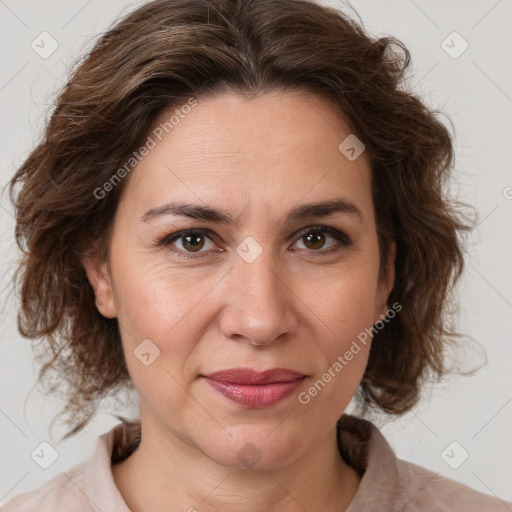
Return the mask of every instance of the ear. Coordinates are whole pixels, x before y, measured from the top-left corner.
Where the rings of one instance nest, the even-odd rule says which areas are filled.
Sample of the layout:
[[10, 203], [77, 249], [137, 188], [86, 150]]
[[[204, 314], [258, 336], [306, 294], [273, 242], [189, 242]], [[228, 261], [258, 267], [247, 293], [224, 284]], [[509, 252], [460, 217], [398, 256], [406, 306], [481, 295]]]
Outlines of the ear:
[[385, 277], [379, 280], [375, 308], [374, 323], [382, 319], [380, 318], [386, 315], [388, 308], [387, 301], [394, 285], [395, 275], [396, 243], [392, 241], [389, 248], [387, 261], [386, 264], [386, 273]]
[[113, 295], [112, 282], [107, 262], [99, 262], [96, 257], [88, 255], [82, 257], [82, 264], [86, 273], [89, 282], [94, 291], [97, 310], [105, 317], [114, 319], [117, 315]]

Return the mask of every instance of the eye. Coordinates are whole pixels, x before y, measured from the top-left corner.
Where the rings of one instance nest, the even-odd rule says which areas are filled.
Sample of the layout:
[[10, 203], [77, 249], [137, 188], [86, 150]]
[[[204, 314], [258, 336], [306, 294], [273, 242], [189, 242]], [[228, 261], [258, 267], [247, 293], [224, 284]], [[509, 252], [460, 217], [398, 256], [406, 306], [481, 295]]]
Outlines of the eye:
[[[304, 240], [305, 249], [315, 252], [331, 252], [340, 249], [340, 246], [345, 247], [349, 247], [353, 244], [350, 238], [339, 230], [326, 226], [315, 226], [307, 228], [307, 231], [302, 231], [299, 241]], [[325, 246], [329, 238], [334, 239], [334, 243], [332, 243], [326, 247]]]
[[170, 235], [164, 238], [159, 245], [170, 247], [176, 247], [176, 249], [170, 249], [184, 257], [195, 257], [186, 255], [188, 254], [205, 252], [214, 249], [215, 245], [211, 239], [208, 230], [197, 229], [195, 230], [182, 231]]

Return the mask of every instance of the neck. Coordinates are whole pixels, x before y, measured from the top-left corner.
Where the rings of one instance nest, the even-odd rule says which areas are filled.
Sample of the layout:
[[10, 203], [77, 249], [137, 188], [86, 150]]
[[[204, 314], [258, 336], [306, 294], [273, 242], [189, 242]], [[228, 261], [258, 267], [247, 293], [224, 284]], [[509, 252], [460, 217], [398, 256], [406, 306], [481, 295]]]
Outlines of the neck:
[[329, 430], [327, 435], [308, 451], [288, 465], [271, 470], [226, 467], [217, 463], [170, 432], [152, 424], [148, 425], [141, 421], [141, 441], [139, 446], [128, 458], [112, 467], [115, 483], [128, 506], [132, 512], [152, 510], [203, 512], [222, 510], [226, 512], [239, 511], [242, 505], [245, 512], [267, 511], [294, 512], [308, 510], [341, 511], [346, 509], [356, 492], [360, 481], [358, 474], [342, 458], [338, 450], [336, 429]]

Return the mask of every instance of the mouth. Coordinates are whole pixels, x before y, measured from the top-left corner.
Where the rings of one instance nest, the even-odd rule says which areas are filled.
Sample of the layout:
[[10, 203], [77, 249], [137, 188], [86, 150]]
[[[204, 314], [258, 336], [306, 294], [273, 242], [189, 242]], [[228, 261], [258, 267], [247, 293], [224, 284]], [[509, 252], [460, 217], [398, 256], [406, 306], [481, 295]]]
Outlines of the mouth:
[[222, 370], [211, 374], [201, 375], [213, 389], [232, 401], [250, 408], [265, 408], [276, 404], [291, 394], [302, 382], [308, 376], [291, 370], [280, 368], [271, 369], [263, 372], [259, 372], [251, 369], [236, 368], [234, 369]]

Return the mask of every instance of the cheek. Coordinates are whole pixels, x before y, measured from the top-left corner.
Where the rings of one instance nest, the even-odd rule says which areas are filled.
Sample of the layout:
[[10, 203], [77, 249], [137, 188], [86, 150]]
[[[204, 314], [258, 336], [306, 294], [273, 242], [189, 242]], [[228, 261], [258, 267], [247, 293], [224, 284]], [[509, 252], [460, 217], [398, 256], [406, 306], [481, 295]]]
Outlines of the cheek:
[[147, 265], [124, 261], [118, 265], [114, 277], [116, 305], [125, 357], [130, 376], [144, 403], [153, 410], [154, 415], [170, 407], [174, 410], [185, 405], [186, 399], [184, 369], [202, 334], [202, 317], [198, 317], [201, 300], [207, 293], [209, 287], [204, 281], [192, 279], [188, 276], [160, 264]]
[[156, 340], [162, 342], [165, 337], [175, 331], [181, 331], [191, 324], [193, 319], [197, 317], [199, 303], [207, 294], [210, 288], [212, 279], [168, 264], [160, 261], [162, 258], [154, 258], [142, 256], [138, 258], [118, 260], [118, 265], [113, 272], [114, 284], [114, 297], [119, 321], [127, 326], [127, 332], [146, 337], [154, 336]]
[[365, 258], [362, 253], [360, 258], [354, 263], [340, 272], [330, 274], [316, 281], [316, 285], [311, 288], [307, 302], [313, 313], [310, 317], [315, 319], [315, 334], [326, 333], [316, 337], [316, 349], [323, 354], [321, 367], [312, 388], [307, 389], [305, 400], [315, 400], [318, 407], [329, 407], [329, 402], [346, 406], [358, 387], [367, 365], [370, 347], [376, 297], [376, 285], [378, 274], [378, 266], [373, 258]]
[[372, 326], [376, 300], [378, 268], [372, 261], [362, 259], [338, 272], [325, 273], [325, 276], [315, 280], [314, 286], [305, 282], [302, 296], [307, 297], [305, 301], [310, 308], [333, 334], [346, 342], [347, 338], [355, 337], [364, 329]]
[[[300, 402], [310, 414], [317, 409], [319, 417], [335, 421], [342, 413], [348, 405], [359, 385], [367, 365], [372, 338], [372, 331], [375, 294], [375, 282], [372, 270], [367, 268], [367, 272], [351, 272], [339, 277], [336, 281], [325, 279], [324, 286], [324, 293], [320, 293], [318, 288], [316, 294], [308, 300], [315, 317], [314, 328], [315, 347], [311, 351], [311, 358], [318, 361], [316, 374], [298, 398]], [[322, 354], [317, 359], [316, 354]]]
[[[209, 320], [202, 301], [208, 298], [208, 293], [214, 283], [211, 276], [202, 276], [194, 275], [184, 269], [179, 270], [166, 263], [154, 262], [155, 258], [150, 258], [142, 257], [114, 259], [116, 266], [112, 269], [117, 315], [127, 364], [130, 375], [136, 387], [142, 395], [157, 397], [172, 396], [174, 401], [179, 401], [183, 389], [180, 385], [184, 380], [183, 371], [190, 356], [201, 338]], [[167, 391], [162, 394], [162, 384]]]

